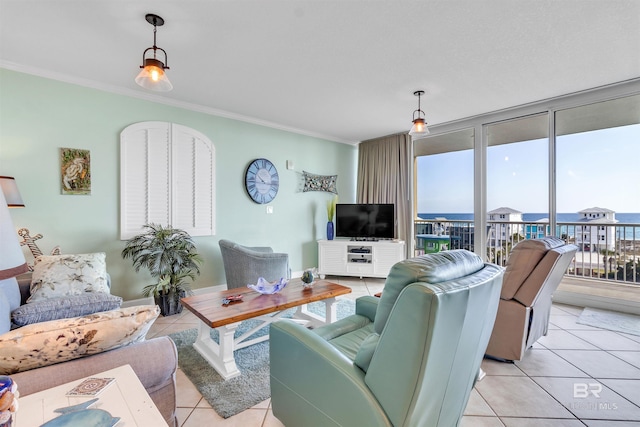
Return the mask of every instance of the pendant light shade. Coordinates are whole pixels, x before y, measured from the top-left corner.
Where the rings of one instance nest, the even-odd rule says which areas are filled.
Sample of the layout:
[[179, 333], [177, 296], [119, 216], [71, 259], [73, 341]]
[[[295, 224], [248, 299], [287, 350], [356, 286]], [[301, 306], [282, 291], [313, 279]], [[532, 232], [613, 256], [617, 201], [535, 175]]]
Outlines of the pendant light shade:
[[[164, 20], [156, 14], [147, 14], [146, 17], [147, 22], [154, 26], [154, 41], [153, 46], [146, 49], [143, 53], [143, 64], [139, 67], [142, 69], [135, 79], [137, 84], [146, 89], [156, 91], [171, 91], [173, 87], [166, 74], [165, 70], [170, 69], [167, 64], [167, 55], [165, 50], [156, 46], [156, 38], [157, 26], [164, 26]], [[157, 58], [158, 50], [164, 55], [164, 62]], [[152, 52], [152, 56], [146, 57], [149, 52]]]
[[425, 118], [425, 113], [421, 109], [420, 100], [425, 91], [419, 90], [414, 92], [414, 96], [418, 96], [418, 109], [413, 112], [413, 125], [409, 133], [413, 139], [418, 139], [427, 136], [429, 132]]

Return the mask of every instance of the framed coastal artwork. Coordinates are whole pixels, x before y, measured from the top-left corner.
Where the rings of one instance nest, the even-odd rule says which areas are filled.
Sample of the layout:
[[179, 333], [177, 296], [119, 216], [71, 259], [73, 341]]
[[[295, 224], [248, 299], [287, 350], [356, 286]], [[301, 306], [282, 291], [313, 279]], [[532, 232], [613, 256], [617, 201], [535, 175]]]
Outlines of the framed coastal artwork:
[[90, 151], [86, 150], [71, 148], [60, 148], [61, 180], [62, 195], [91, 195], [91, 174]]

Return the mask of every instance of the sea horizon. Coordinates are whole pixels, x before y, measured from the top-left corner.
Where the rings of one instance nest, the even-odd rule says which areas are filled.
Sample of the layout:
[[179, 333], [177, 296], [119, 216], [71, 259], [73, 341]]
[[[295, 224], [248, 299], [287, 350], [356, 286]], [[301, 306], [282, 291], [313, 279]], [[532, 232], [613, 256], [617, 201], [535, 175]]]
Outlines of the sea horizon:
[[[444, 218], [450, 220], [458, 220], [462, 221], [469, 220], [473, 220], [475, 214], [471, 213], [418, 213], [418, 217], [422, 219], [431, 220], [438, 218]], [[640, 224], [640, 213], [631, 213], [615, 212], [615, 218], [619, 223], [628, 224]], [[557, 213], [557, 222], [576, 222], [580, 219], [580, 215], [576, 212], [570, 213]], [[550, 217], [548, 213], [523, 213], [522, 216], [524, 222], [533, 222]]]
[[[615, 219], [617, 220], [616, 226], [623, 224], [630, 226], [624, 228], [625, 235], [622, 237], [626, 240], [640, 240], [640, 231], [637, 230], [640, 228], [640, 213], [616, 213]], [[473, 213], [419, 213], [417, 217], [427, 220], [433, 220], [437, 218], [443, 218], [454, 221], [473, 221]], [[580, 218], [578, 213], [557, 213], [557, 222], [562, 223], [569, 223], [578, 222]], [[542, 219], [550, 217], [547, 213], [522, 213], [522, 222], [536, 222]], [[569, 234], [573, 237], [573, 231], [569, 229]]]

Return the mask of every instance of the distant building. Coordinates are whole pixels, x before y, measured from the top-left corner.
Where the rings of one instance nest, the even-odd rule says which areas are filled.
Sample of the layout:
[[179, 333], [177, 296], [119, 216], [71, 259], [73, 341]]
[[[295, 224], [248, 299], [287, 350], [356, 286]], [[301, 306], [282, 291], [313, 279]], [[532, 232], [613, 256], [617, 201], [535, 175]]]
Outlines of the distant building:
[[603, 208], [593, 207], [578, 212], [579, 216], [578, 223], [584, 223], [584, 225], [577, 226], [575, 235], [576, 243], [582, 252], [599, 252], [604, 249], [612, 251], [615, 250], [616, 238], [615, 232], [616, 228], [614, 224], [619, 223], [615, 218], [615, 212], [609, 209]]
[[544, 237], [550, 235], [549, 218], [544, 218], [538, 220], [533, 223], [529, 223], [525, 224], [525, 239], [539, 239]]
[[488, 244], [493, 247], [497, 247], [501, 246], [503, 242], [511, 241], [511, 237], [515, 234], [523, 235], [523, 224], [513, 224], [510, 222], [522, 222], [522, 212], [506, 207], [501, 207], [488, 212], [488, 218], [487, 222], [489, 227]]

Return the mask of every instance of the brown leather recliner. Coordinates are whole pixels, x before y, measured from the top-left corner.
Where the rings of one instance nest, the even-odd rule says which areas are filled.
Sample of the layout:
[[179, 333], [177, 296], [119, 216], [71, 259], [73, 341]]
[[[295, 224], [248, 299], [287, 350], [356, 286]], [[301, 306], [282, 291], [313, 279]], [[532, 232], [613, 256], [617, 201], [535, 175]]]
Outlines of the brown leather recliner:
[[507, 263], [495, 325], [486, 352], [487, 356], [509, 361], [521, 360], [526, 349], [530, 348], [540, 337], [547, 334], [552, 297], [576, 252], [578, 247], [555, 237], [548, 237], [540, 239], [530, 239], [519, 242], [513, 249]]

